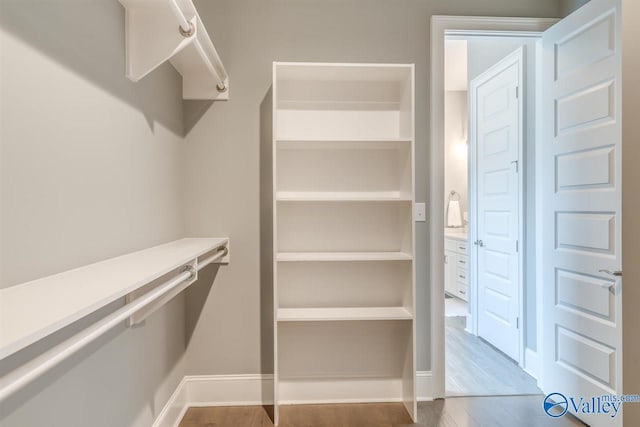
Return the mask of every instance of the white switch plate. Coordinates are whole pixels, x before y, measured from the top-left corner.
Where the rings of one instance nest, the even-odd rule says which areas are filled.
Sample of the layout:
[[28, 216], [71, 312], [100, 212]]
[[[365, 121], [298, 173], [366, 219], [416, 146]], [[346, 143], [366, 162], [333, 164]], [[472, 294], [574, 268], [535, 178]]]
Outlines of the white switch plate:
[[426, 220], [426, 204], [424, 203], [415, 203], [415, 221], [418, 222], [425, 222]]

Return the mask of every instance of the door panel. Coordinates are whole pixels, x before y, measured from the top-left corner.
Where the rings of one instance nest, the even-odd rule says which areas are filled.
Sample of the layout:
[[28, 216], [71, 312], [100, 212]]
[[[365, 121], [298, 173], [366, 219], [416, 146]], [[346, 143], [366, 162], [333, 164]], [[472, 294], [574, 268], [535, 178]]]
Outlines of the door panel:
[[[604, 273], [599, 270], [617, 271], [621, 265], [621, 162], [620, 97], [619, 0], [594, 0], [547, 31], [543, 38], [543, 118], [544, 132], [541, 145], [543, 153], [543, 285], [543, 371], [545, 393], [559, 392], [567, 396], [590, 398], [612, 393], [621, 394], [621, 279]], [[591, 426], [623, 425], [620, 413], [614, 420], [608, 415], [576, 414]]]
[[523, 50], [519, 49], [475, 79], [470, 84], [475, 114], [474, 137], [477, 155], [477, 236], [484, 243], [478, 247], [477, 280], [477, 323], [478, 335], [518, 362], [520, 358], [520, 334], [518, 328], [518, 320], [520, 304], [517, 243], [519, 231], [519, 201], [518, 174], [519, 146], [522, 136], [522, 102], [518, 95], [518, 88], [522, 87]]

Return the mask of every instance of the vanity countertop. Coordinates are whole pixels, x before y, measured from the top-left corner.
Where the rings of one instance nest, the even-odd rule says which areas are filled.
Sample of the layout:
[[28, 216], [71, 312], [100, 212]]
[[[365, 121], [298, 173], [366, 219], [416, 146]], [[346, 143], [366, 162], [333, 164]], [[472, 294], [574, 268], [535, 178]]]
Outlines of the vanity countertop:
[[459, 228], [445, 228], [444, 235], [445, 233], [445, 238], [449, 238], [462, 241], [466, 241], [468, 238], [468, 233], [463, 230], [465, 229]]

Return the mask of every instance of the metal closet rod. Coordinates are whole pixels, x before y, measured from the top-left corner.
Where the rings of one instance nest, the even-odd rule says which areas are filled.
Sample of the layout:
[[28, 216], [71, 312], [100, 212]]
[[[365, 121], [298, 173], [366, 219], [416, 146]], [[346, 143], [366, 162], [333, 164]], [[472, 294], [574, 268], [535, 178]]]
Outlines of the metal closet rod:
[[[207, 67], [211, 73], [215, 75], [218, 81], [216, 88], [221, 93], [227, 91], [226, 82], [228, 77], [226, 71], [223, 66], [218, 55], [214, 52], [215, 59], [220, 67], [220, 72], [211, 62], [208, 56], [203, 49], [199, 48], [200, 54], [205, 61]], [[190, 37], [194, 35], [195, 31], [193, 23], [189, 22], [175, 0], [170, 0], [169, 2], [179, 24], [178, 30], [183, 37]]]
[[169, 2], [172, 9], [179, 23], [179, 28], [182, 34], [188, 37], [193, 34], [194, 29], [192, 24], [188, 21], [179, 7], [176, 0], [170, 0]]
[[[33, 381], [101, 336], [124, 321], [136, 312], [163, 296], [182, 283], [195, 277], [196, 270], [188, 267], [177, 276], [169, 280], [148, 293], [119, 309], [85, 329], [55, 346], [6, 375], [0, 381], [0, 402]], [[224, 246], [217, 247], [217, 253], [196, 264], [198, 271], [228, 254], [228, 248]]]

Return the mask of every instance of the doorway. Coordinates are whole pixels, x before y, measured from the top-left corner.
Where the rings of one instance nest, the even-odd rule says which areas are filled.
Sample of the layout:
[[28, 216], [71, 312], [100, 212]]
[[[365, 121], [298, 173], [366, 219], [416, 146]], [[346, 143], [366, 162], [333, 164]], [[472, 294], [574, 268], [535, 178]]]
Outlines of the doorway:
[[[535, 217], [535, 233], [523, 241], [523, 249], [534, 242], [525, 258], [524, 275], [535, 274], [535, 298], [528, 300], [526, 310], [535, 314], [537, 329], [534, 340], [527, 336], [522, 366], [537, 377], [539, 388], [549, 394], [544, 399], [544, 412], [551, 417], [574, 416], [594, 426], [622, 425], [622, 417], [574, 407], [561, 411], [561, 403], [568, 396], [586, 396], [596, 400], [608, 395], [616, 401], [629, 383], [622, 387], [622, 368], [630, 365], [622, 355], [622, 301], [631, 307], [634, 293], [622, 295], [621, 243], [626, 235], [621, 232], [622, 192], [622, 141], [632, 141], [620, 119], [636, 112], [621, 107], [634, 104], [635, 99], [626, 92], [636, 84], [623, 78], [624, 58], [621, 47], [622, 2], [618, 0], [594, 0], [554, 25], [546, 20], [454, 17], [434, 17], [432, 24], [432, 92], [431, 97], [432, 141], [440, 140], [444, 133], [444, 49], [446, 36], [489, 35], [493, 37], [522, 36], [535, 38], [535, 105], [527, 113], [535, 113], [535, 153], [536, 187], [526, 195], [535, 192], [534, 205], [526, 207]], [[444, 251], [444, 215], [440, 204], [444, 198], [443, 181], [443, 147], [434, 142], [431, 146], [432, 194], [431, 253], [431, 285], [433, 330], [432, 341], [433, 397], [444, 397], [444, 322], [441, 318], [445, 305], [437, 299], [443, 292], [438, 282], [444, 277], [444, 269], [437, 264]], [[625, 81], [625, 100], [632, 99], [624, 104], [621, 86]], [[479, 243], [477, 234], [469, 239]], [[528, 306], [529, 302], [536, 303], [532, 311]], [[633, 367], [628, 375], [634, 381]], [[637, 411], [629, 408], [633, 418]]]
[[[535, 135], [526, 114], [528, 93], [534, 91], [535, 39], [519, 37], [495, 37], [480, 35], [458, 35], [445, 37], [444, 162], [445, 226], [444, 231], [445, 379], [445, 396], [540, 394], [535, 378], [523, 370], [526, 329], [532, 330], [534, 340], [536, 325], [528, 325], [525, 315], [526, 293], [521, 243], [524, 239], [526, 224], [522, 208], [526, 199], [524, 158], [526, 142], [534, 142]], [[535, 281], [531, 281], [532, 295], [535, 299]], [[532, 51], [529, 58], [526, 53], [528, 47]]]

